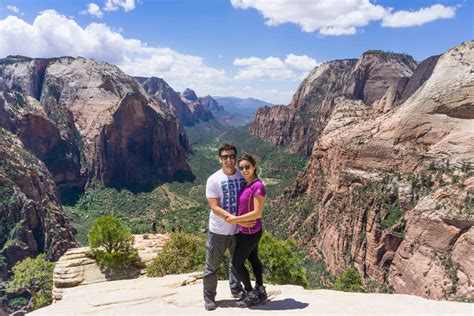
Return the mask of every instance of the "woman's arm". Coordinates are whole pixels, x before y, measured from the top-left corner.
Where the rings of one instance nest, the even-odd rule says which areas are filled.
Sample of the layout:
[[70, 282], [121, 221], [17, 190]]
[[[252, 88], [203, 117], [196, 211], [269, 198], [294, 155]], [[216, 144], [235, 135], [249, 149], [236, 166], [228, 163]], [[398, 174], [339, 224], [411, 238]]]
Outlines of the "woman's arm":
[[254, 210], [243, 215], [239, 216], [234, 216], [232, 215], [226, 218], [227, 222], [231, 224], [238, 224], [240, 223], [258, 219], [262, 217], [262, 215], [264, 204], [265, 197], [263, 196], [254, 196], [253, 200], [254, 202]]

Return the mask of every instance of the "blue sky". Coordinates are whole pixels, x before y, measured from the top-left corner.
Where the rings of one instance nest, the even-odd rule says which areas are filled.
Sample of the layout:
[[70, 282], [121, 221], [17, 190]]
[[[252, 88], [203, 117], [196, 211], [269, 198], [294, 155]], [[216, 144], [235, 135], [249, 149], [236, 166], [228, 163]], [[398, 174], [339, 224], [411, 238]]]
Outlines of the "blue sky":
[[84, 1], [36, 0], [12, 1], [0, 0], [0, 58], [13, 53], [35, 57], [48, 57], [64, 55], [89, 57], [114, 63], [130, 75], [163, 77], [177, 92], [192, 87], [200, 96], [209, 95], [253, 97], [274, 103], [287, 104], [303, 78], [318, 64], [335, 59], [358, 58], [365, 50], [378, 49], [411, 54], [417, 61], [442, 52], [465, 41], [473, 39], [474, 9], [472, 0], [383, 0], [196, 0], [94, 0]]

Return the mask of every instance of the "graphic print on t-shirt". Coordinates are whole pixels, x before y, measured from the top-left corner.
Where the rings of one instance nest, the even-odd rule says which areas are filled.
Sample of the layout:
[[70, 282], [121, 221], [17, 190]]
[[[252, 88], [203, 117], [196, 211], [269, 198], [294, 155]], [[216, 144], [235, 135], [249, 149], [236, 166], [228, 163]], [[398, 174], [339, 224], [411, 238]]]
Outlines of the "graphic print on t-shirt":
[[222, 208], [226, 210], [233, 215], [237, 215], [237, 197], [240, 190], [245, 184], [245, 179], [232, 179], [221, 181], [221, 188], [223, 193]]

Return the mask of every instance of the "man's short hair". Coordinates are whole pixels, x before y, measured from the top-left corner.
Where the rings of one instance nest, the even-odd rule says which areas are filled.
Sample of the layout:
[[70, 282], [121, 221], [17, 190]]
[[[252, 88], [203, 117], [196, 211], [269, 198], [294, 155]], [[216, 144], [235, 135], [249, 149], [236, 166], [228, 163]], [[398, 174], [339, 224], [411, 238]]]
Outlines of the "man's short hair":
[[218, 152], [220, 157], [222, 151], [231, 150], [233, 150], [236, 155], [237, 155], [237, 150], [235, 146], [231, 144], [226, 143], [224, 144], [219, 147], [219, 151]]

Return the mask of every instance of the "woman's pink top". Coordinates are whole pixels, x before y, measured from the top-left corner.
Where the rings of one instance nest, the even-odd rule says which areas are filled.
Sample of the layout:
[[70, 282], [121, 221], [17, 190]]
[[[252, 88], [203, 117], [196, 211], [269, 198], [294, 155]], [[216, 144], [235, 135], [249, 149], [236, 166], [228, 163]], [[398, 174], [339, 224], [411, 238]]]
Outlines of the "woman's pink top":
[[[261, 180], [257, 178], [250, 185], [243, 187], [239, 193], [238, 198], [238, 216], [243, 215], [254, 210], [254, 196], [265, 196], [266, 194], [265, 187]], [[262, 229], [262, 223], [261, 219], [257, 219], [256, 223], [253, 227], [249, 228], [240, 227], [240, 232], [244, 234], [254, 234], [258, 232]], [[250, 198], [250, 203], [248, 202]], [[248, 208], [250, 204], [250, 209]]]

